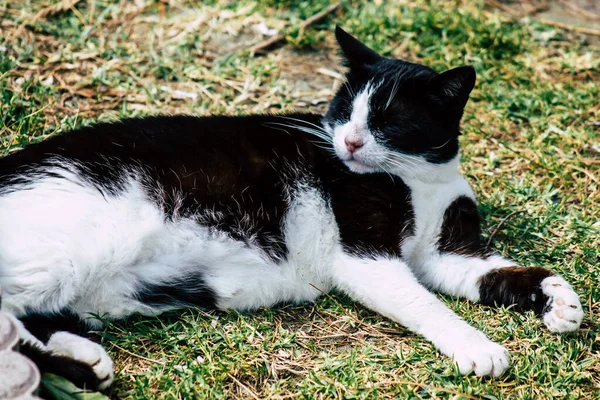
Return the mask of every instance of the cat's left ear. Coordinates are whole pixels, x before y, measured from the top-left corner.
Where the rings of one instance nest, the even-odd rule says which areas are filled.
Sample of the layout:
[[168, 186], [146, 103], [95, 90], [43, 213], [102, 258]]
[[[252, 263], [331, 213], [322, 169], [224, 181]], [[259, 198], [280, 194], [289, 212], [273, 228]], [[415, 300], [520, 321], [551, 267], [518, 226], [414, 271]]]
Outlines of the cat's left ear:
[[351, 68], [358, 68], [375, 64], [383, 58], [383, 57], [365, 45], [353, 36], [348, 33], [338, 26], [336, 26], [335, 33], [336, 38], [345, 57], [348, 65]]
[[430, 82], [433, 94], [438, 98], [442, 99], [445, 103], [449, 103], [458, 108], [464, 108], [469, 98], [470, 93], [474, 87], [476, 80], [476, 72], [472, 66], [462, 66], [444, 72], [433, 78]]

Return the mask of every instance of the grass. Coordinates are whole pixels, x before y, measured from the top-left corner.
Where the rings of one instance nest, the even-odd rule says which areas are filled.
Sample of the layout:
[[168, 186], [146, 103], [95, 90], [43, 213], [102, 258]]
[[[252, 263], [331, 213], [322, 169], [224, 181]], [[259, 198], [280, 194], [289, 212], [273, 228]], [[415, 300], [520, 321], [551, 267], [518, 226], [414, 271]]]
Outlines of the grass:
[[[561, 273], [579, 291], [587, 315], [579, 333], [561, 336], [550, 334], [533, 315], [493, 309], [450, 298], [443, 298], [462, 317], [511, 351], [513, 366], [505, 376], [495, 380], [462, 375], [426, 341], [337, 294], [313, 304], [286, 306], [251, 313], [190, 311], [108, 325], [99, 335], [116, 361], [117, 379], [109, 395], [115, 398], [165, 399], [184, 398], [350, 398], [495, 399], [598, 398], [600, 394], [600, 338], [596, 321], [600, 312], [600, 130], [600, 51], [577, 34], [545, 25], [534, 18], [513, 20], [479, 1], [455, 0], [375, 1], [368, 3], [346, 0], [334, 14], [301, 31], [300, 22], [328, 6], [327, 0], [210, 1], [158, 0], [117, 1], [99, 0], [53, 2], [0, 0], [0, 156], [76, 126], [126, 116], [165, 113], [249, 113], [298, 109], [322, 112], [341, 80], [332, 29], [337, 22], [382, 53], [429, 65], [438, 70], [465, 64], [475, 65], [479, 79], [464, 117], [463, 168], [478, 195], [486, 229], [491, 232], [504, 217], [517, 210], [494, 238], [495, 249], [525, 265], [545, 265]], [[262, 21], [285, 34], [285, 44], [258, 56], [248, 54], [247, 48], [265, 39], [252, 28]]]

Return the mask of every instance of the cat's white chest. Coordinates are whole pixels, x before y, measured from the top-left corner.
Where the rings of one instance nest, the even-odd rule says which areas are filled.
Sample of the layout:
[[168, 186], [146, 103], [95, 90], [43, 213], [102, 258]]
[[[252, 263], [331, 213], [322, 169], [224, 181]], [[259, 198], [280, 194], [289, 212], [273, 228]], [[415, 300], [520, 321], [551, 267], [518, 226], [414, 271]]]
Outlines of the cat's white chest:
[[420, 266], [426, 264], [429, 258], [438, 256], [437, 247], [445, 212], [452, 202], [461, 196], [467, 196], [474, 199], [474, 194], [467, 181], [461, 176], [457, 175], [456, 179], [447, 182], [437, 183], [430, 183], [414, 180], [406, 180], [406, 184], [410, 187], [415, 226], [414, 235], [404, 240], [401, 246], [403, 257], [411, 266]]

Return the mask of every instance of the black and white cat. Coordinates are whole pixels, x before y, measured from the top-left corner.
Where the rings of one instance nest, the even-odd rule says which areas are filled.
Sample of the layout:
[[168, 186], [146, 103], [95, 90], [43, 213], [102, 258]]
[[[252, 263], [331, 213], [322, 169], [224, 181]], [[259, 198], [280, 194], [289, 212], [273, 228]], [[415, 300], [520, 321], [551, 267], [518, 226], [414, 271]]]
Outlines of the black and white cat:
[[184, 307], [248, 310], [284, 302], [314, 301], [322, 292], [336, 288], [367, 307], [426, 337], [444, 354], [453, 358], [462, 373], [499, 376], [510, 366], [508, 352], [454, 314], [432, 292], [445, 293], [490, 305], [515, 305], [516, 309], [536, 311], [552, 332], [576, 331], [584, 315], [577, 295], [563, 278], [542, 267], [524, 268], [488, 250], [482, 238], [474, 193], [459, 172], [459, 123], [476, 78], [472, 67], [461, 67], [439, 74], [424, 66], [382, 57], [339, 28], [335, 32], [349, 67], [346, 84], [338, 91], [325, 116], [308, 114], [198, 117], [184, 116], [149, 117], [87, 127], [27, 147], [0, 160], [0, 277], [4, 308], [19, 318], [24, 350], [42, 368], [65, 376], [82, 386], [105, 388], [113, 381], [113, 363], [101, 346], [73, 333], [101, 323], [90, 315], [120, 320], [134, 313], [149, 315]]

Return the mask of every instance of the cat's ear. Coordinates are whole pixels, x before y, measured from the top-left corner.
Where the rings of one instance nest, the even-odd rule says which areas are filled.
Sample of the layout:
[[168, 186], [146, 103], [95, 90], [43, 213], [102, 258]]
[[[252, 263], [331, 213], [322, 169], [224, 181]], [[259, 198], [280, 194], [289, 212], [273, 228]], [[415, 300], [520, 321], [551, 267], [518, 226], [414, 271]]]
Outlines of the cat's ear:
[[369, 48], [361, 42], [338, 26], [336, 26], [335, 33], [336, 38], [344, 54], [350, 68], [361, 67], [377, 63], [382, 57], [377, 53]]
[[464, 108], [469, 98], [470, 93], [474, 87], [476, 79], [476, 73], [473, 67], [469, 66], [462, 66], [444, 72], [433, 78], [430, 83], [433, 94], [444, 102], [451, 104], [458, 108]]

